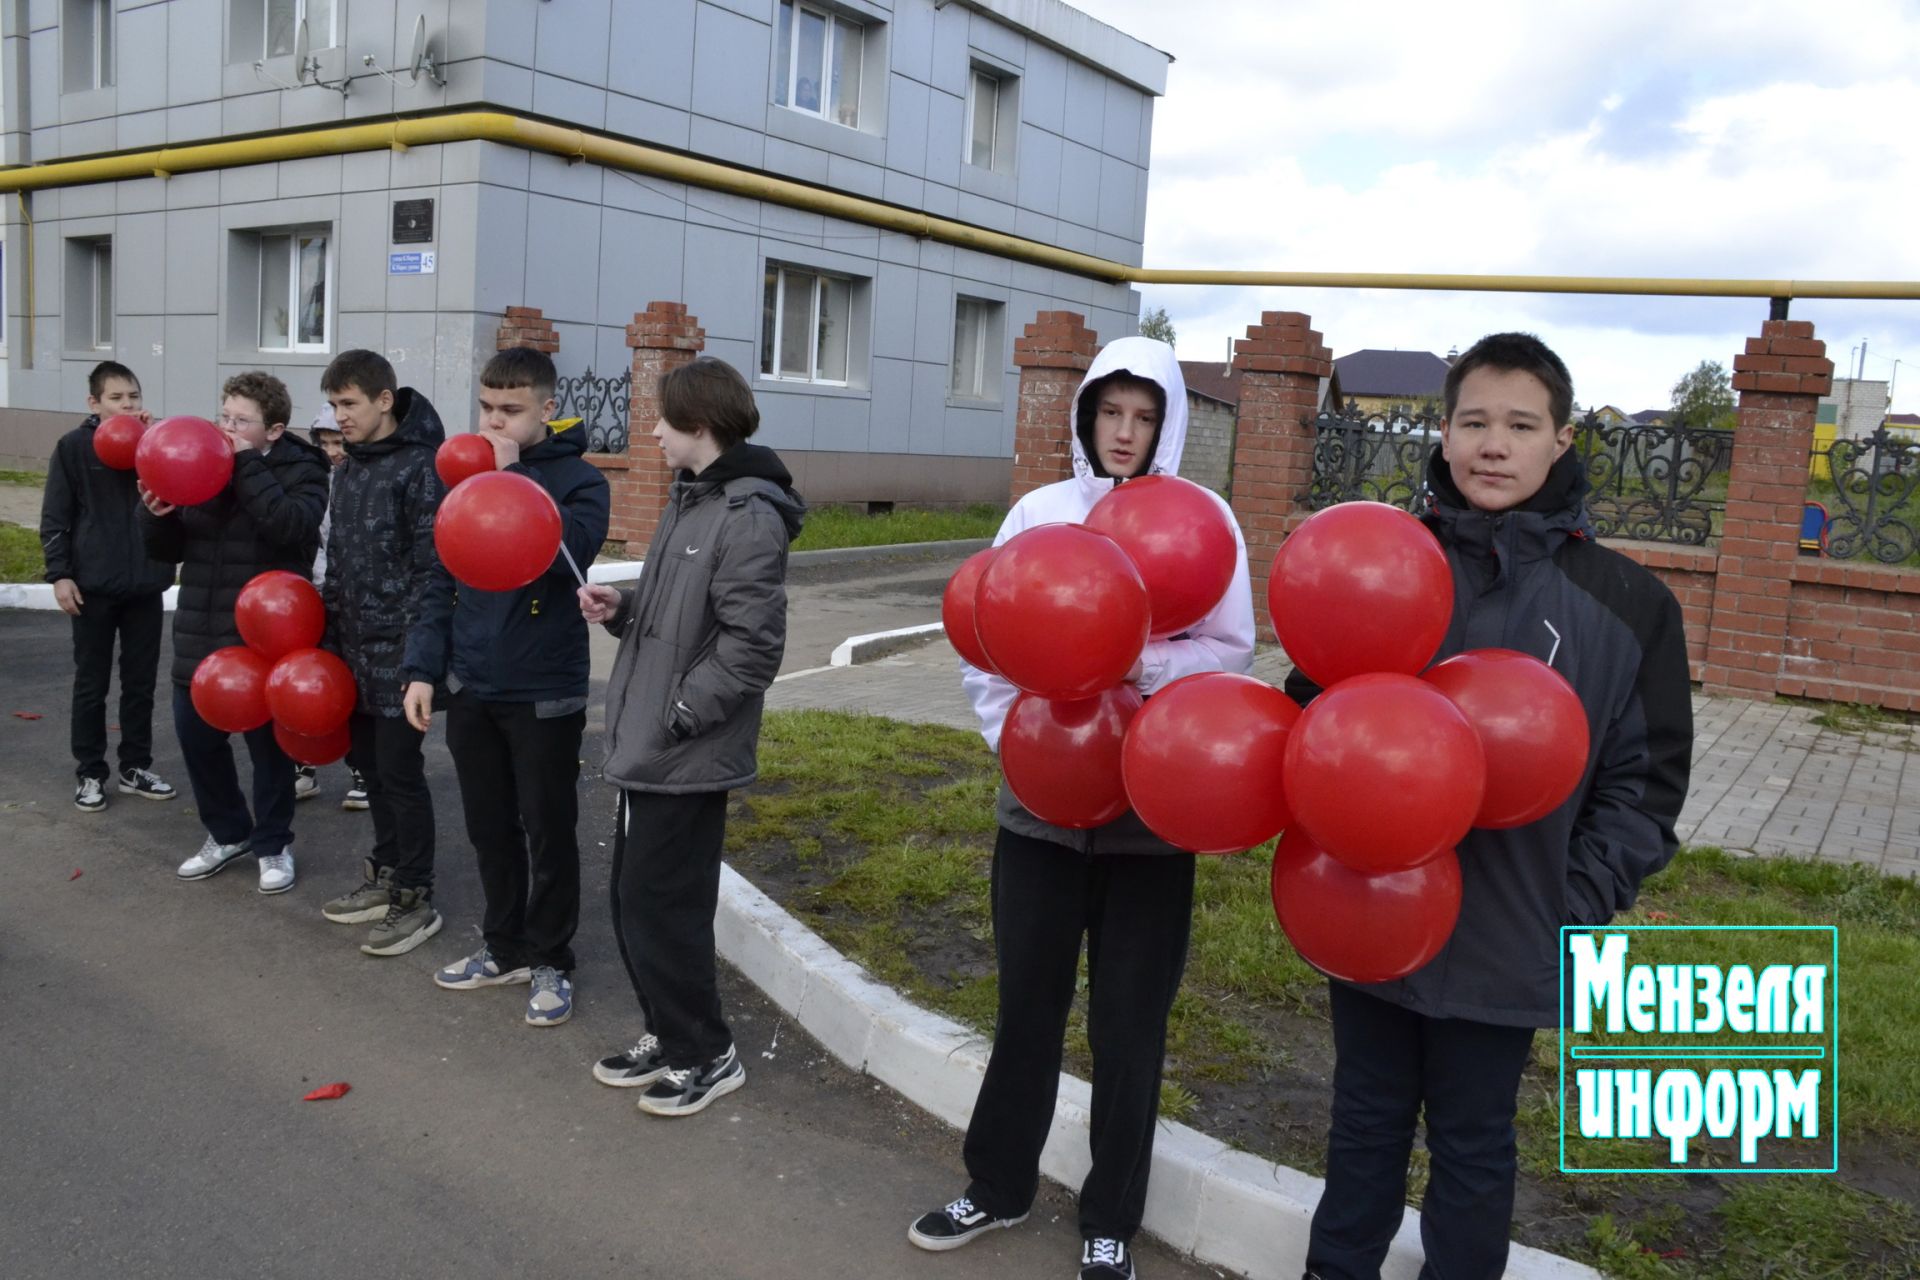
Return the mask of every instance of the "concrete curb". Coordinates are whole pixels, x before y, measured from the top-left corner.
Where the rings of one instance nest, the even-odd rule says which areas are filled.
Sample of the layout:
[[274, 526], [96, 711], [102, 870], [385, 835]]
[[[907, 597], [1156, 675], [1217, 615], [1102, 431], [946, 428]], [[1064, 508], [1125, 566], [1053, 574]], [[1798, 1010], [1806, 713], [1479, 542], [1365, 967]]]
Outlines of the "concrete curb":
[[[719, 952], [844, 1063], [875, 1078], [954, 1127], [964, 1129], [984, 1073], [990, 1044], [982, 1037], [940, 1015], [918, 1008], [839, 953], [732, 869], [724, 865], [715, 928]], [[1321, 1180], [1237, 1150], [1181, 1124], [1162, 1120], [1156, 1140], [1144, 1228], [1180, 1252], [1259, 1280], [1297, 1280], [1303, 1265], [1312, 1211], [1324, 1186]], [[1089, 1085], [1063, 1073], [1054, 1123], [1041, 1157], [1041, 1172], [1069, 1188], [1078, 1188], [1088, 1170]], [[1599, 1280], [1599, 1272], [1568, 1259], [1515, 1244], [1506, 1274], [1509, 1280]], [[1418, 1214], [1410, 1208], [1381, 1273], [1386, 1280], [1414, 1280], [1421, 1264]], [[902, 1225], [925, 1206], [901, 1205]]]
[[[0, 585], [0, 608], [55, 610], [59, 609], [51, 584], [33, 584], [5, 583]], [[172, 587], [163, 592], [163, 608], [168, 611], [175, 610], [179, 587]]]
[[837, 646], [830, 655], [829, 667], [844, 667], [872, 661], [890, 654], [925, 644], [944, 634], [944, 623], [936, 622], [850, 637]]
[[950, 554], [971, 554], [992, 545], [992, 538], [954, 540], [813, 550], [790, 553], [789, 566], [800, 567], [852, 563], [871, 560], [919, 558]]

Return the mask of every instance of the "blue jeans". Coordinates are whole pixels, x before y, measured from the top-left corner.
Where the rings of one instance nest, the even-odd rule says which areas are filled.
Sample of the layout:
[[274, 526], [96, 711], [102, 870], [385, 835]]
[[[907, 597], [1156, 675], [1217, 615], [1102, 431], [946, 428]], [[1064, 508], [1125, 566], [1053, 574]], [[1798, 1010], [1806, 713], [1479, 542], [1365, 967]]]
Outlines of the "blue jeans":
[[175, 684], [173, 702], [174, 722], [195, 804], [206, 831], [222, 845], [247, 844], [256, 856], [278, 855], [292, 843], [291, 821], [294, 808], [294, 762], [277, 746], [271, 723], [243, 734], [252, 764], [252, 812], [241, 790], [229, 734], [207, 724], [193, 707], [188, 686]]

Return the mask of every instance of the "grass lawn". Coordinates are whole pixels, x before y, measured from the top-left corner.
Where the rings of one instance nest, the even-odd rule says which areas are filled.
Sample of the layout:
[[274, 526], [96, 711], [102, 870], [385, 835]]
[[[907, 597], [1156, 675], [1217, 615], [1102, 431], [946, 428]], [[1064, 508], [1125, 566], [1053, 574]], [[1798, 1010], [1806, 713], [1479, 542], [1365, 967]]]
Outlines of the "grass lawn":
[[888, 513], [868, 515], [863, 508], [844, 506], [823, 506], [808, 510], [802, 533], [791, 546], [796, 551], [984, 538], [993, 538], [1006, 514], [1006, 507], [992, 504], [977, 504], [957, 509], [898, 508]]
[[0, 582], [15, 583], [38, 583], [42, 581], [45, 569], [43, 552], [37, 530], [0, 521]]
[[[1521, 1182], [1514, 1233], [1521, 1241], [1588, 1260], [1612, 1275], [1649, 1280], [1734, 1280], [1753, 1276], [1906, 1278], [1920, 1273], [1920, 940], [1920, 886], [1857, 867], [1734, 858], [1713, 850], [1688, 850], [1648, 886], [1627, 922], [1840, 924], [1846, 1070], [1840, 1073], [1841, 1173], [1835, 1176], [1701, 1174], [1684, 1178], [1558, 1173], [1557, 1039], [1541, 1035], [1520, 1097]], [[984, 1032], [991, 1030], [996, 998], [987, 888], [998, 765], [974, 733], [829, 712], [774, 712], [765, 720], [761, 783], [735, 800], [727, 853], [734, 866], [834, 945], [911, 998]], [[1191, 958], [1170, 1025], [1164, 1113], [1238, 1146], [1313, 1172], [1322, 1166], [1332, 1058], [1324, 984], [1279, 934], [1269, 900], [1269, 848], [1237, 857], [1199, 859]], [[1081, 1010], [1069, 1026], [1068, 1069], [1084, 1076], [1090, 1065]], [[1415, 1204], [1424, 1185], [1425, 1152], [1416, 1148], [1409, 1186]]]
[[27, 471], [0, 469], [0, 483], [23, 485], [39, 488], [45, 485], [46, 473]]

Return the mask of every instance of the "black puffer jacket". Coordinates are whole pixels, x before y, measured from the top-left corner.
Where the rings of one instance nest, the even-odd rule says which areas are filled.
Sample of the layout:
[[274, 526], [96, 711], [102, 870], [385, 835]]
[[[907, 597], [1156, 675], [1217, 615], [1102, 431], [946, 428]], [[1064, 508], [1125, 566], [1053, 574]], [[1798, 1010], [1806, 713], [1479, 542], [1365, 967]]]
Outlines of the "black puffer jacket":
[[451, 580], [440, 572], [433, 536], [434, 520], [445, 489], [434, 467], [435, 451], [445, 438], [441, 422], [427, 398], [411, 388], [401, 388], [394, 402], [397, 430], [382, 441], [346, 445], [346, 456], [333, 485], [323, 598], [328, 612], [327, 645], [345, 659], [357, 678], [360, 711], [391, 718], [401, 716], [405, 685], [414, 679], [433, 682], [445, 669], [445, 622], [451, 607]]
[[[494, 592], [453, 583], [450, 664], [461, 687], [483, 701], [534, 702], [586, 697], [589, 688], [590, 656], [587, 628], [579, 613], [574, 575], [565, 558], [557, 554], [545, 574], [517, 590]], [[610, 515], [610, 485], [600, 470], [584, 460], [585, 428], [577, 423], [562, 428], [522, 451], [519, 462], [507, 469], [537, 481], [555, 501], [562, 518], [564, 543], [582, 569], [592, 563], [606, 537]], [[441, 671], [426, 673], [437, 684]]]
[[[1435, 662], [1469, 649], [1497, 647], [1520, 651], [1549, 662], [1573, 686], [1587, 712], [1592, 741], [1585, 774], [1568, 801], [1540, 821], [1510, 831], [1473, 829], [1458, 847], [1463, 886], [1459, 919], [1449, 942], [1428, 965], [1403, 980], [1358, 988], [1423, 1014], [1518, 1026], [1559, 1025], [1559, 929], [1566, 925], [1599, 925], [1634, 904], [1641, 881], [1669, 863], [1677, 848], [1675, 824], [1687, 794], [1693, 733], [1687, 653], [1680, 607], [1667, 587], [1651, 571], [1593, 540], [1582, 501], [1587, 488], [1583, 465], [1572, 450], [1556, 461], [1541, 491], [1514, 511], [1474, 511], [1461, 496], [1437, 447], [1429, 461], [1428, 485], [1435, 498], [1425, 520], [1443, 545], [1453, 572], [1455, 597], [1452, 620]], [[1317, 691], [1296, 672], [1287, 691], [1303, 703]]]
[[140, 516], [147, 552], [159, 561], [181, 564], [180, 592], [175, 615], [172, 678], [176, 684], [188, 685], [200, 660], [216, 649], [242, 643], [233, 615], [238, 592], [256, 575], [276, 568], [309, 577], [327, 498], [327, 462], [321, 450], [286, 432], [264, 450], [246, 450], [236, 455], [233, 477], [226, 489], [207, 502], [157, 518], [143, 508]]
[[96, 455], [92, 436], [101, 419], [94, 414], [59, 439], [51, 458], [43, 498], [40, 532], [48, 584], [73, 578], [83, 597], [131, 598], [163, 591], [174, 582], [173, 568], [148, 556], [139, 522], [140, 505], [134, 472], [108, 468]]

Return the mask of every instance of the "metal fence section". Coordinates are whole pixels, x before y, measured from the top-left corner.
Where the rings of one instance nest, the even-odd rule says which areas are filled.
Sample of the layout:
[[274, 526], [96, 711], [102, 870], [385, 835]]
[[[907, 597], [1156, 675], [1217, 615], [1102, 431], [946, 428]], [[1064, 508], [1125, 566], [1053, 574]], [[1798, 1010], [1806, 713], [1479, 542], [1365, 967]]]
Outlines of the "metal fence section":
[[630, 369], [615, 377], [597, 378], [590, 367], [582, 376], [558, 378], [555, 394], [557, 418], [581, 418], [587, 429], [588, 451], [602, 453], [624, 453], [628, 446], [632, 374]]
[[1576, 424], [1575, 446], [1585, 460], [1590, 489], [1586, 504], [1599, 536], [1703, 546], [1717, 536], [1724, 514], [1733, 447], [1732, 431], [1604, 421], [1589, 413]]
[[1838, 559], [1869, 559], [1890, 565], [1915, 561], [1920, 544], [1920, 440], [1882, 428], [1865, 438], [1838, 438], [1814, 455], [1808, 499], [1827, 507], [1826, 555]]
[[1307, 505], [1315, 511], [1344, 501], [1373, 500], [1415, 511], [1420, 509], [1427, 459], [1433, 446], [1440, 442], [1439, 419], [1427, 415], [1365, 414], [1350, 406], [1344, 414], [1322, 413], [1315, 421], [1313, 471]]

